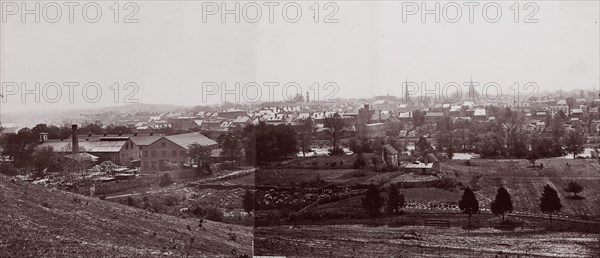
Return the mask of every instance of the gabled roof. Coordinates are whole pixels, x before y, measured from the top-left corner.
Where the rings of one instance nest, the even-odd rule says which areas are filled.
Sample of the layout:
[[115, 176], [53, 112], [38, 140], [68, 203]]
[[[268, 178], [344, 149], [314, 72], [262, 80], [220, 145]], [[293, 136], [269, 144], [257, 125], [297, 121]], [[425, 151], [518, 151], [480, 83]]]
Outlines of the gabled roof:
[[474, 112], [474, 116], [486, 116], [486, 109], [475, 109]]
[[205, 136], [200, 133], [196, 132], [192, 133], [182, 134], [167, 136], [165, 136], [165, 138], [186, 149], [188, 149], [188, 146], [194, 143], [197, 143], [203, 146], [217, 145], [217, 142], [214, 141]]
[[233, 119], [233, 123], [245, 123], [249, 121], [251, 119], [247, 116], [238, 116], [234, 121]]
[[151, 136], [135, 136], [130, 138], [136, 145], [141, 146], [146, 146], [151, 144], [157, 140], [163, 137], [162, 135], [155, 135]]
[[440, 160], [435, 154], [431, 153], [430, 152], [427, 156], [427, 159], [429, 163], [436, 163], [440, 162]]
[[429, 112], [424, 116], [429, 117], [440, 117], [444, 116], [444, 113], [442, 112]]
[[583, 113], [583, 109], [573, 109], [572, 108], [571, 113]]
[[398, 154], [398, 151], [389, 144], [385, 144], [383, 147], [384, 151], [385, 149], [386, 154], [390, 155], [394, 155]]

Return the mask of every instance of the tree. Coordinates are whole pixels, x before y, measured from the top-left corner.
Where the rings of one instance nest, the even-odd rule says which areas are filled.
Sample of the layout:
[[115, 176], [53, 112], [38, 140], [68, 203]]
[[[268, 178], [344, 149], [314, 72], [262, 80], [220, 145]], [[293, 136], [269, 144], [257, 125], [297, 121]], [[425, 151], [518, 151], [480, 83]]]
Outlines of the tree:
[[170, 174], [168, 173], [164, 173], [160, 178], [159, 186], [163, 187], [171, 185], [173, 182], [173, 180]]
[[361, 168], [362, 172], [362, 175], [364, 175], [364, 169], [366, 166], [366, 162], [362, 153], [359, 152], [357, 155], [356, 159], [353, 164], [353, 168], [358, 169], [356, 168]]
[[246, 163], [255, 164], [260, 164], [264, 162], [275, 160], [296, 153], [297, 151], [296, 133], [292, 127], [288, 125], [268, 125], [261, 121], [258, 125], [249, 125], [245, 127], [242, 133], [243, 143], [245, 150]]
[[248, 214], [255, 209], [255, 196], [253, 192], [248, 189], [245, 192], [245, 193], [242, 198], [242, 203], [244, 211], [248, 213]]
[[498, 135], [494, 133], [488, 132], [482, 136], [481, 142], [479, 144], [479, 152], [482, 158], [492, 158], [501, 157], [503, 152], [503, 148], [502, 139]]
[[426, 156], [427, 154], [433, 150], [433, 149], [426, 137], [421, 136], [415, 145], [415, 150], [417, 154], [418, 155], [422, 156]]
[[491, 204], [491, 210], [494, 215], [498, 215], [498, 214], [502, 215], [502, 222], [506, 221], [505, 220], [505, 213], [514, 211], [513, 210], [513, 206], [510, 194], [508, 192], [502, 185], [499, 189], [498, 187], [497, 193], [495, 197], [495, 199]]
[[517, 127], [512, 127], [507, 134], [507, 147], [508, 153], [510, 157], [517, 158], [525, 158], [528, 152], [526, 142], [527, 144], [526, 135], [521, 129]]
[[330, 130], [331, 138], [332, 136], [333, 148], [332, 155], [343, 153], [338, 149], [337, 144], [340, 132], [345, 126], [345, 122], [341, 116], [337, 113], [334, 113], [333, 115], [325, 118], [324, 122], [324, 126]]
[[578, 197], [578, 193], [582, 192], [584, 189], [585, 188], [578, 183], [574, 181], [570, 181], [565, 189], [564, 189], [566, 192], [573, 193], [576, 198]]
[[569, 117], [571, 114], [571, 110], [575, 104], [576, 103], [576, 99], [573, 97], [567, 97], [566, 100], [569, 110], [568, 115], [569, 113]]
[[453, 136], [452, 132], [447, 131], [449, 132], [438, 132], [437, 137], [437, 147], [438, 151], [442, 151], [445, 152], [449, 159], [452, 159], [454, 152]]
[[416, 110], [412, 112], [413, 122], [414, 129], [415, 128], [422, 126], [425, 122], [425, 116], [426, 112], [424, 111], [423, 111]]
[[379, 191], [376, 185], [371, 184], [368, 188], [366, 194], [364, 198], [362, 198], [362, 205], [363, 207], [367, 212], [370, 218], [372, 219], [380, 214], [381, 208], [383, 204], [384, 200], [383, 199], [380, 195]]
[[536, 158], [547, 157], [558, 157], [563, 155], [562, 146], [558, 142], [553, 139], [549, 137], [544, 137], [534, 133], [530, 140], [531, 149], [530, 153]]
[[211, 155], [210, 157], [211, 150], [205, 146], [202, 145], [198, 143], [193, 143], [188, 146], [188, 152], [191, 159], [191, 163], [196, 165], [200, 168], [201, 167], [203, 167], [209, 170], [209, 165], [211, 161]]
[[38, 143], [38, 137], [28, 128], [24, 128], [19, 130], [17, 134], [7, 134], [3, 135], [2, 144], [2, 154], [9, 157], [13, 159], [14, 165], [17, 167], [24, 167], [28, 165], [32, 154], [35, 150]]
[[544, 213], [548, 213], [550, 219], [552, 218], [552, 214], [561, 210], [562, 206], [561, 202], [560, 204], [560, 199], [556, 190], [549, 185], [547, 183], [544, 187], [542, 195], [540, 204], [541, 211]]
[[583, 133], [578, 130], [570, 130], [566, 135], [564, 139], [564, 143], [565, 149], [568, 153], [572, 153], [574, 159], [579, 154], [583, 152], [584, 148], [583, 146], [585, 142], [585, 137]]
[[300, 128], [301, 144], [301, 150], [304, 157], [305, 157], [305, 153], [308, 148], [309, 150], [310, 143], [310, 139], [312, 135], [314, 126], [313, 124], [313, 120], [309, 117], [300, 122], [301, 124]]
[[405, 199], [404, 195], [399, 193], [399, 189], [397, 188], [395, 184], [391, 184], [388, 188], [387, 197], [388, 195], [386, 210], [388, 214], [398, 214], [399, 208], [399, 207], [403, 207], [405, 204]]
[[225, 135], [221, 142], [223, 152], [223, 156], [227, 158], [228, 160], [232, 160], [237, 161], [241, 156], [242, 158], [242, 152], [243, 146], [239, 138], [241, 136], [241, 132], [237, 131], [233, 131]]
[[563, 127], [564, 112], [563, 114], [563, 118], [561, 118], [560, 113], [563, 110], [559, 111], [559, 114], [555, 115], [551, 122], [550, 127], [552, 132], [552, 136], [554, 140], [554, 141], [558, 142], [565, 132], [564, 125]]
[[479, 211], [479, 204], [473, 191], [468, 187], [464, 190], [464, 191], [460, 201], [459, 202], [459, 209], [463, 211], [463, 213], [468, 214], [469, 221], [469, 225], [471, 222], [471, 218], [472, 214], [480, 212]]
[[353, 138], [349, 140], [348, 145], [349, 149], [354, 153], [358, 153], [364, 151], [362, 150], [362, 146], [358, 141], [358, 140]]
[[60, 165], [59, 156], [56, 154], [51, 146], [44, 146], [39, 148], [38, 148], [33, 152], [32, 157], [32, 161], [37, 172], [42, 172], [47, 169], [51, 169], [56, 170]]

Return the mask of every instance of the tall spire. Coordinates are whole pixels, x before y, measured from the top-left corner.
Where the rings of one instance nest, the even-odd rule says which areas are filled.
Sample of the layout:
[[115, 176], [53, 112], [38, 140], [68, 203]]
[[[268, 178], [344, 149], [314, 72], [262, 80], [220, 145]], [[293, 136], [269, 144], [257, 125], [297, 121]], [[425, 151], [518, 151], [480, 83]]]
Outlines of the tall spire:
[[469, 95], [469, 100], [474, 102], [475, 96], [475, 92], [472, 76], [471, 74], [470, 78]]

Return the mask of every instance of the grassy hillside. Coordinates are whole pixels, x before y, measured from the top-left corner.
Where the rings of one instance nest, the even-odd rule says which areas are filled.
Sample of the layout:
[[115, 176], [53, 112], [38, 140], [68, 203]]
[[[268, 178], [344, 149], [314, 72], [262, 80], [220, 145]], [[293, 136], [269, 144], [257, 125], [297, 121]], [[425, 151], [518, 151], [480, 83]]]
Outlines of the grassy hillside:
[[19, 181], [13, 182], [7, 177], [0, 174], [0, 257], [126, 257], [139, 256], [150, 257], [167, 255], [181, 257], [187, 253], [191, 257], [201, 257], [232, 256], [244, 253], [252, 254], [253, 231], [250, 227], [218, 223], [205, 220], [202, 228], [198, 227], [199, 221], [195, 219], [184, 219], [171, 216], [152, 213], [111, 202], [55, 190], [50, 190], [43, 187]]
[[[472, 184], [471, 178], [477, 175], [481, 176], [478, 183], [482, 190], [476, 192], [481, 206], [489, 209], [489, 204], [495, 196], [497, 187], [501, 185], [507, 188], [512, 197], [515, 211], [540, 214], [539, 202], [543, 187], [548, 184], [555, 188], [558, 192], [563, 208], [558, 215], [579, 218], [600, 218], [600, 164], [595, 160], [583, 159], [577, 160], [556, 159], [542, 159], [535, 162], [538, 164], [542, 163], [544, 167], [542, 170], [528, 168], [529, 162], [525, 160], [471, 160], [471, 166], [466, 166], [463, 162], [455, 161], [442, 163], [442, 170], [448, 173], [458, 175], [458, 179], [466, 185]], [[570, 198], [572, 194], [564, 191], [569, 181], [576, 181], [586, 189], [579, 194], [585, 198], [579, 200]]]

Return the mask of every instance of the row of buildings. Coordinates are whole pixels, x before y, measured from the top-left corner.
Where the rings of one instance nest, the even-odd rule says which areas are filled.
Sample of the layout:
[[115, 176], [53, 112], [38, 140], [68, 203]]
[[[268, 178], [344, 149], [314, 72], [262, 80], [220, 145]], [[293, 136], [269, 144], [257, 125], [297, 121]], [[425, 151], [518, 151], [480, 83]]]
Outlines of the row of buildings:
[[43, 132], [40, 136], [40, 144], [37, 148], [50, 147], [56, 152], [64, 154], [71, 153], [75, 154], [80, 153], [85, 153], [94, 157], [98, 158], [99, 161], [110, 161], [118, 165], [133, 167], [138, 167], [144, 172], [151, 172], [163, 170], [173, 166], [182, 166], [185, 164], [190, 164], [191, 158], [188, 153], [189, 146], [194, 143], [199, 144], [211, 151], [217, 149], [217, 142], [212, 140], [198, 132], [165, 136], [166, 135], [144, 134], [130, 134], [108, 135], [79, 134], [77, 130], [77, 126], [73, 125], [71, 137], [63, 140], [49, 140]]

